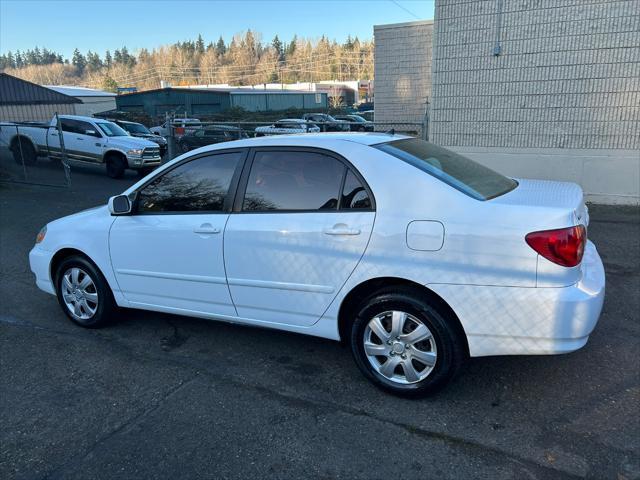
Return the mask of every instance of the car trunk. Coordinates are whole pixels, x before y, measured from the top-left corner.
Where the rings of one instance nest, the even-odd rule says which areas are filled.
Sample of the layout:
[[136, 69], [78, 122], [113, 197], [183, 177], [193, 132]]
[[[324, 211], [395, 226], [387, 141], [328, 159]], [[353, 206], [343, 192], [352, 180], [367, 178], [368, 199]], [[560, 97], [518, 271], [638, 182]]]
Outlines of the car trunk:
[[[589, 221], [588, 210], [584, 202], [583, 192], [580, 186], [574, 183], [539, 180], [518, 179], [518, 186], [513, 190], [489, 202], [516, 208], [528, 233], [558, 229], [566, 229], [580, 225], [585, 227], [585, 248], [587, 248], [586, 231]], [[567, 286], [575, 283], [580, 280], [582, 273], [580, 264], [573, 266], [561, 266], [542, 255], [538, 255], [537, 268], [537, 287], [552, 287]]]
[[[516, 179], [519, 185], [513, 190], [501, 196], [495, 198], [490, 202], [500, 204], [527, 207], [528, 214], [539, 219], [532, 218], [536, 224], [540, 221], [550, 223], [543, 228], [556, 228], [581, 224], [587, 227], [589, 221], [588, 210], [584, 202], [583, 192], [580, 186], [574, 183], [542, 180]], [[567, 224], [552, 224], [554, 222], [562, 219], [566, 220]]]

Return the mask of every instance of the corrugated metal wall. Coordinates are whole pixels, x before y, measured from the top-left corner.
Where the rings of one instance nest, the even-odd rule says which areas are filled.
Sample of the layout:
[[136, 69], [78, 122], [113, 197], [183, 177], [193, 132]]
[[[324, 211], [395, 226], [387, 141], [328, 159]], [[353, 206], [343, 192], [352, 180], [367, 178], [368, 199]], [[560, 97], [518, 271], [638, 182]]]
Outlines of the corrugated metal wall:
[[38, 104], [26, 105], [0, 105], [0, 121], [10, 122], [29, 121], [49, 121], [53, 116], [55, 112], [62, 114], [76, 114], [75, 104]]
[[241, 93], [231, 92], [231, 105], [235, 107], [240, 107], [250, 112], [261, 111], [277, 111], [291, 109], [306, 109], [304, 110], [317, 109], [322, 110], [328, 107], [327, 93], [280, 93], [276, 92], [256, 93]]
[[165, 89], [118, 96], [116, 102], [118, 110], [144, 112], [151, 116], [163, 116], [166, 112], [185, 113], [189, 115], [199, 115], [218, 113], [230, 107], [229, 93], [225, 92], [208, 92], [178, 89]]
[[76, 105], [76, 113], [79, 115], [83, 115], [92, 116], [93, 114], [116, 109], [116, 104], [115, 97], [97, 96], [92, 96], [88, 97], [76, 97], [81, 99], [82, 104]]
[[190, 116], [213, 114], [222, 112], [231, 107], [240, 107], [250, 112], [263, 111], [278, 111], [290, 109], [323, 110], [328, 107], [328, 101], [327, 94], [314, 92], [304, 93], [275, 92], [255, 93], [249, 93], [210, 91], [179, 89], [164, 89], [117, 96], [116, 99], [117, 109], [123, 111], [144, 112], [151, 116], [163, 116], [166, 112], [185, 113]]

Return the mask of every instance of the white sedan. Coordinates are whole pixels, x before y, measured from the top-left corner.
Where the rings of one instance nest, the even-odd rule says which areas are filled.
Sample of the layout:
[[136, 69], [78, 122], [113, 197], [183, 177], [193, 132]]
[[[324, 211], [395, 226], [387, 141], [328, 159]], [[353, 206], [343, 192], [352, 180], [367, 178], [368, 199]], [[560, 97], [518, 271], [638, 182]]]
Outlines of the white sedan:
[[418, 139], [395, 135], [338, 133], [239, 140], [200, 148], [169, 162], [102, 206], [51, 222], [40, 231], [29, 259], [39, 288], [57, 296], [61, 308], [72, 321], [85, 328], [105, 325], [121, 306], [285, 330], [349, 342], [360, 371], [376, 385], [397, 394], [415, 396], [434, 391], [449, 381], [468, 356], [565, 353], [584, 347], [603, 307], [605, 280], [603, 266], [594, 244], [587, 240], [588, 214], [580, 187], [570, 183], [507, 178], [460, 155]]
[[289, 134], [308, 133], [316, 133], [320, 132], [320, 128], [316, 125], [308, 122], [302, 119], [283, 119], [271, 125], [267, 126], [262, 126], [255, 128], [256, 136]]

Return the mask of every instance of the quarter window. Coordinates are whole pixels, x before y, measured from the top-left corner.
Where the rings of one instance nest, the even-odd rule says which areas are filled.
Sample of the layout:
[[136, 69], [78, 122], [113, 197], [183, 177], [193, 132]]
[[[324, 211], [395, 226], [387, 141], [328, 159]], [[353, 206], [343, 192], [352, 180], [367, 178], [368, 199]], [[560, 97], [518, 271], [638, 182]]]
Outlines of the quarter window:
[[360, 181], [351, 170], [349, 170], [346, 177], [341, 199], [340, 209], [355, 209], [370, 210], [372, 206], [371, 200], [367, 191]]
[[243, 205], [243, 211], [313, 211], [336, 210], [338, 206], [338, 197], [345, 167], [341, 162], [332, 157], [318, 153], [287, 151], [259, 151], [255, 155], [248, 180]]
[[137, 208], [138, 213], [216, 212], [224, 210], [224, 203], [236, 168], [243, 154], [239, 152], [213, 155], [199, 158], [180, 165], [155, 179], [138, 193]]

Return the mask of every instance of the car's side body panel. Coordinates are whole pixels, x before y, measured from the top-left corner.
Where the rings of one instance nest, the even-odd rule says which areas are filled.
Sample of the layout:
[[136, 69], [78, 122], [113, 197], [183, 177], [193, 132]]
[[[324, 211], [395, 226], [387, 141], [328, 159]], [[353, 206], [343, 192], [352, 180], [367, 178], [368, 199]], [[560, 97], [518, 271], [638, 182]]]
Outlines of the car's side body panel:
[[[114, 219], [102, 210], [86, 213], [81, 233], [73, 231], [80, 217], [68, 217], [50, 225], [51, 236], [32, 252], [32, 268], [41, 269], [43, 249], [52, 253], [65, 246], [82, 250], [103, 270], [119, 305], [259, 325], [335, 339], [339, 338], [338, 316], [344, 299], [354, 288], [371, 279], [387, 277], [402, 279], [423, 286], [441, 297], [453, 309], [466, 333], [471, 355], [554, 353], [574, 350], [584, 344], [599, 315], [604, 294], [604, 275], [600, 258], [590, 243], [581, 267], [564, 269], [541, 257], [523, 241], [528, 232], [576, 225], [585, 214], [576, 200], [577, 193], [568, 187], [554, 186], [561, 197], [550, 204], [529, 202], [517, 191], [489, 201], [477, 201], [429, 175], [368, 145], [389, 138], [381, 135], [357, 137], [325, 134], [243, 140], [204, 147], [158, 168], [157, 174], [190, 156], [220, 149], [263, 146], [323, 148], [347, 159], [364, 178], [375, 196], [376, 211], [357, 214], [347, 222], [333, 222], [340, 212], [246, 214], [232, 211], [223, 232], [226, 275], [237, 314], [231, 309], [219, 310], [204, 305], [131, 303], [119, 290], [108, 255], [108, 231]], [[323, 239], [316, 232], [336, 223], [355, 225], [365, 234], [356, 239]], [[37, 271], [38, 285], [47, 290], [46, 282]], [[124, 193], [131, 193], [145, 183], [143, 179]], [[127, 248], [126, 240], [118, 248]]]
[[[278, 323], [309, 326], [317, 322], [356, 267], [366, 248], [373, 227], [375, 212], [362, 212], [336, 211], [309, 214], [301, 213], [246, 213], [232, 214], [224, 234], [225, 250], [225, 261], [230, 291], [240, 316]], [[353, 235], [334, 235], [330, 233], [337, 225], [343, 225], [358, 233]]]

